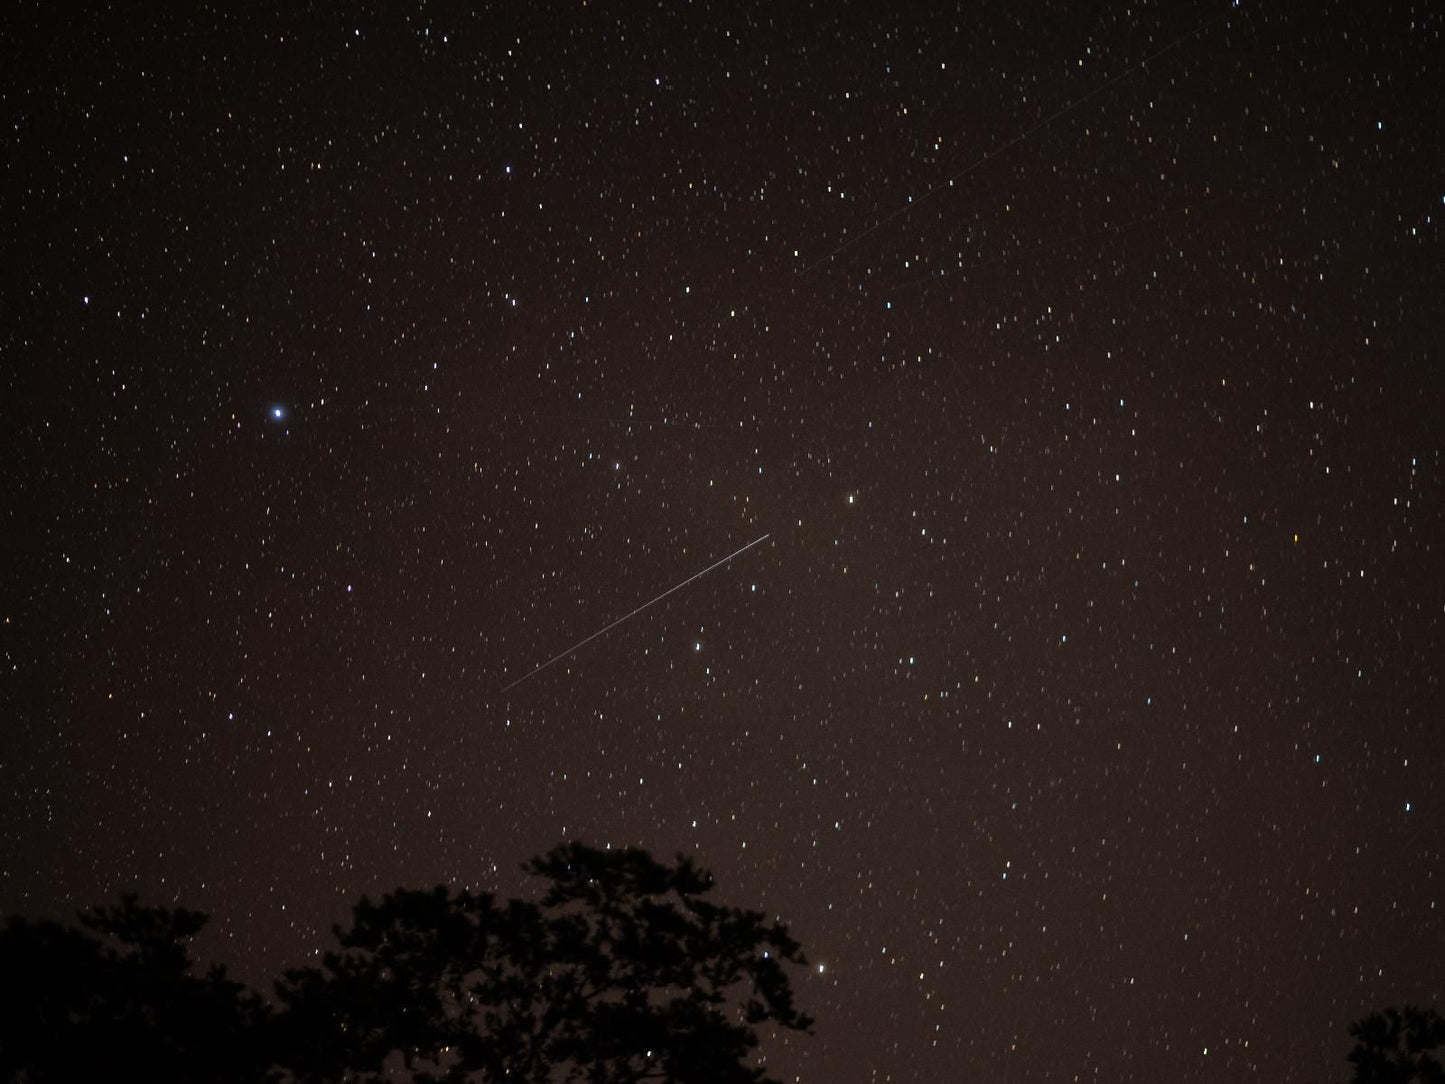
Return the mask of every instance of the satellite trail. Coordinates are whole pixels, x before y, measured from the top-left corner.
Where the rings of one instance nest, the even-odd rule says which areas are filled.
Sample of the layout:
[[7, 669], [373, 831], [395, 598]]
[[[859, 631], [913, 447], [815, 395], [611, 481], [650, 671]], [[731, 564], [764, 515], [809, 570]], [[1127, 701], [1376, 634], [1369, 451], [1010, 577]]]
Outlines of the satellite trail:
[[526, 681], [544, 669], [571, 654], [595, 639], [687, 585], [740, 555], [770, 537], [770, 531], [675, 585], [544, 662], [500, 690], [504, 693]]

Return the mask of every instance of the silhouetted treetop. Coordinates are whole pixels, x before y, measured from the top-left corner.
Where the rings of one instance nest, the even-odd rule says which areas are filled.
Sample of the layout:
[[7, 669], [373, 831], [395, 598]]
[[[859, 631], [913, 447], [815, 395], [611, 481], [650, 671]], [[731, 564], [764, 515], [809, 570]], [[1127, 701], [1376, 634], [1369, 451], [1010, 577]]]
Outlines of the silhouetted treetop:
[[536, 902], [449, 889], [397, 890], [375, 902], [363, 896], [320, 966], [291, 970], [276, 987], [281, 1011], [274, 1011], [218, 969], [195, 976], [187, 945], [207, 920], [201, 912], [140, 907], [134, 897], [80, 914], [80, 928], [10, 917], [0, 934], [0, 1081], [45, 1082], [141, 1078], [160, 1082], [441, 1080], [614, 1084], [663, 1079], [681, 1084], [756, 1084], [767, 1081], [756, 1054], [759, 1025], [807, 1032], [813, 1022], [795, 1007], [787, 968], [805, 963], [801, 949], [783, 926], [756, 912], [712, 903], [712, 876], [683, 857], [666, 866], [641, 849], [608, 850], [568, 842], [523, 865], [547, 886]]
[[352, 928], [335, 930], [343, 951], [326, 954], [322, 967], [291, 971], [277, 987], [292, 1036], [290, 1063], [303, 1080], [379, 1080], [398, 1061], [421, 1079], [619, 1084], [649, 1079], [724, 1083], [767, 1080], [762, 1070], [744, 1064], [757, 1045], [756, 1024], [807, 1031], [812, 1020], [797, 1010], [785, 965], [805, 963], [801, 948], [780, 924], [767, 922], [762, 914], [705, 901], [713, 879], [684, 856], [668, 867], [641, 849], [603, 850], [577, 842], [561, 845], [522, 867], [549, 882], [540, 902], [498, 901], [490, 894], [399, 889], [374, 903], [365, 898], [354, 908]]
[[271, 1063], [257, 1038], [269, 1013], [263, 1003], [216, 967], [203, 977], [194, 976], [186, 942], [203, 927], [207, 917], [199, 912], [138, 906], [135, 896], [125, 896], [120, 906], [87, 911], [78, 916], [85, 930], [9, 916], [0, 941], [0, 1079], [39, 1082], [142, 1078], [156, 1082], [261, 1080]]
[[1351, 1084], [1445, 1084], [1445, 1069], [1435, 1052], [1445, 1046], [1445, 1021], [1432, 1009], [1420, 1009], [1408, 1005], [1402, 1010], [1390, 1008], [1374, 1013], [1350, 1025], [1349, 1033], [1357, 1041], [1346, 1059], [1354, 1066]]

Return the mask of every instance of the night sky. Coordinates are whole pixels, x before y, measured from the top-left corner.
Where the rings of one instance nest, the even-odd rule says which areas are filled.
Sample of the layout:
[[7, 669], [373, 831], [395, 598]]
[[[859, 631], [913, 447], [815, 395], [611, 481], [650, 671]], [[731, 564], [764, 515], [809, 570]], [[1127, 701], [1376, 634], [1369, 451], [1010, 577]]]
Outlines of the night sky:
[[0, 392], [2, 399], [0, 910], [61, 918], [126, 890], [214, 915], [196, 950], [253, 984], [313, 959], [360, 893], [445, 882], [519, 894], [519, 862], [565, 838], [693, 854], [719, 877], [715, 898], [782, 917], [813, 961], [794, 981], [817, 1035], [765, 1039], [768, 1069], [790, 1082], [1327, 1080], [1345, 1077], [1346, 1024], [1375, 1007], [1445, 1001], [1445, 738], [1441, 298], [1445, 291], [1445, 15], [1437, 4], [996, 1], [931, 5], [738, 3], [572, 3], [182, 6], [160, 14], [126, 3], [60, 19], [50, 5], [11, 2], [0, 20]]

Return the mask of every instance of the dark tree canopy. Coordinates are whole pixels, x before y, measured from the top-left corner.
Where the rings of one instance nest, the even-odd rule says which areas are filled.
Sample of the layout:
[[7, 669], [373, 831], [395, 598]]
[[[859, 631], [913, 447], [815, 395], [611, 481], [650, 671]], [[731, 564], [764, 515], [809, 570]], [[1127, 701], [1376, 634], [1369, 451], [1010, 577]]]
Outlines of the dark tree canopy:
[[[399, 889], [375, 903], [363, 897], [321, 967], [292, 970], [277, 984], [278, 1012], [216, 968], [195, 976], [187, 945], [207, 920], [200, 912], [138, 906], [135, 898], [80, 914], [81, 929], [11, 916], [0, 931], [0, 1081], [53, 1082], [141, 1078], [159, 1082], [444, 1080], [533, 1084], [776, 1084], [757, 1066], [758, 1026], [808, 1031], [813, 1021], [795, 1008], [787, 966], [806, 962], [784, 926], [754, 912], [708, 902], [713, 878], [682, 855], [669, 867], [641, 849], [599, 850], [574, 841], [523, 865], [548, 884], [540, 901], [498, 900], [486, 893]], [[1350, 1025], [1352, 1084], [1444, 1084], [1445, 1020], [1431, 1008], [1378, 1011]]]
[[194, 976], [186, 944], [207, 921], [199, 912], [140, 907], [134, 899], [80, 915], [81, 929], [11, 917], [0, 934], [0, 1081], [37, 1082], [144, 1078], [160, 1082], [444, 1080], [611, 1084], [663, 1079], [681, 1084], [767, 1082], [754, 1054], [760, 1025], [806, 1031], [813, 1022], [795, 1008], [786, 966], [804, 964], [802, 951], [783, 926], [755, 913], [707, 901], [713, 878], [686, 858], [665, 866], [640, 849], [600, 850], [572, 842], [524, 865], [548, 886], [536, 903], [447, 890], [397, 890], [374, 903], [363, 897], [322, 966], [291, 971], [277, 984], [278, 1012], [216, 969]]
[[186, 942], [205, 925], [206, 916], [197, 912], [138, 906], [134, 897], [125, 897], [119, 907], [92, 910], [79, 916], [84, 930], [11, 916], [0, 934], [0, 1079], [39, 1082], [122, 1079], [135, 1072], [154, 1082], [258, 1081], [271, 1064], [257, 1040], [268, 1014], [263, 1003], [216, 968], [202, 978], [193, 975]]
[[397, 890], [376, 904], [364, 899], [355, 907], [352, 929], [336, 931], [343, 950], [326, 956], [322, 967], [292, 971], [278, 987], [292, 1041], [291, 1066], [302, 1080], [379, 1080], [400, 1061], [420, 1079], [620, 1084], [646, 1080], [727, 1084], [768, 1080], [761, 1069], [746, 1065], [762, 1023], [805, 1031], [812, 1021], [795, 1008], [785, 964], [804, 964], [803, 954], [782, 925], [766, 922], [763, 915], [705, 901], [713, 879], [682, 856], [675, 866], [661, 865], [642, 849], [600, 850], [572, 842], [526, 864], [526, 869], [550, 882], [541, 902], [506, 901], [466, 892]]
[[763, 1022], [801, 1031], [813, 1023], [795, 1009], [784, 964], [803, 964], [802, 951], [783, 926], [766, 922], [761, 914], [707, 902], [712, 877], [681, 856], [675, 866], [662, 866], [644, 849], [601, 850], [572, 842], [526, 864], [526, 869], [550, 882], [541, 902], [506, 901], [466, 892], [397, 890], [374, 904], [365, 898], [355, 907], [352, 929], [336, 929], [343, 950], [326, 955], [323, 967], [292, 971], [277, 988], [296, 1047], [293, 1068], [302, 1080], [381, 1080], [385, 1066], [402, 1062], [420, 1077], [438, 1080], [583, 1081], [592, 1084], [650, 1080], [727, 1084], [768, 1079], [747, 1062]]
[[1350, 1026], [1349, 1032], [1356, 1042], [1347, 1059], [1354, 1067], [1353, 1084], [1445, 1084], [1445, 1069], [1437, 1053], [1445, 1044], [1445, 1021], [1433, 1010], [1406, 1006], [1403, 1011], [1392, 1008], [1373, 1013]]

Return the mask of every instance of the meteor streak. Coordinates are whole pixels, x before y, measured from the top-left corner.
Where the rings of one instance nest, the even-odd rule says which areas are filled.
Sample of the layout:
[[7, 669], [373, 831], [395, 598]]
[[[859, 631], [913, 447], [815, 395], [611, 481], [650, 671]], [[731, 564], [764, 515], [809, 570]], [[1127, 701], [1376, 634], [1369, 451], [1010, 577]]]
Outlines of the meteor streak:
[[501, 689], [504, 693], [529, 679], [541, 671], [576, 651], [590, 642], [675, 592], [745, 552], [770, 537], [770, 532], [758, 538], [680, 582], [541, 664]]

